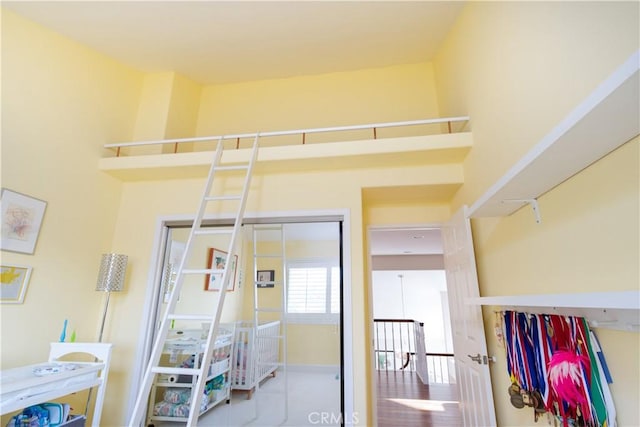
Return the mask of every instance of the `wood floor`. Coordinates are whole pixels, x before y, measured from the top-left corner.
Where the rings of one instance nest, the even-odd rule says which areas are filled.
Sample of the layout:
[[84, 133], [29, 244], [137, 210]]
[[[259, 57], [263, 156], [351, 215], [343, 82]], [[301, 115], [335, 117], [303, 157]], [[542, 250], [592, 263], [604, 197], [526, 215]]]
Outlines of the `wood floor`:
[[428, 386], [423, 384], [414, 372], [390, 371], [378, 371], [377, 378], [377, 414], [379, 427], [396, 427], [400, 426], [407, 427], [457, 427], [462, 425], [462, 420], [458, 407], [457, 389], [455, 384], [432, 384]]

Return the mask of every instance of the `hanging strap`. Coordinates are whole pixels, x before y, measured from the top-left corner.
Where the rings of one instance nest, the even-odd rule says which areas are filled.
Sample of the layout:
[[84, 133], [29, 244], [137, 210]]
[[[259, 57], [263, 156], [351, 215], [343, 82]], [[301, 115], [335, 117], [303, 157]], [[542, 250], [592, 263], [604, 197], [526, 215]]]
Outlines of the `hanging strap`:
[[506, 357], [507, 363], [507, 371], [509, 376], [512, 383], [516, 382], [520, 385], [516, 377], [515, 368], [514, 343], [513, 324], [513, 320], [515, 313], [511, 311], [506, 311], [503, 313], [504, 319], [503, 323], [505, 332], [504, 334], [505, 344]]
[[605, 387], [608, 392], [608, 387], [606, 381], [601, 381], [601, 369], [599, 369], [599, 361], [593, 350], [593, 344], [591, 339], [592, 333], [589, 328], [588, 324], [585, 319], [581, 319], [582, 328], [585, 333], [586, 347], [591, 363], [591, 373], [590, 384], [591, 392], [590, 394], [595, 416], [599, 425], [605, 426], [610, 424], [608, 421], [609, 417], [605, 393]]
[[568, 318], [570, 322], [576, 354], [586, 357], [581, 365], [581, 378], [583, 387], [580, 389], [587, 404], [579, 406], [585, 421], [592, 423], [596, 420], [596, 415], [594, 409], [594, 403], [592, 397], [594, 393], [592, 393], [592, 381], [594, 376], [591, 375], [591, 362], [589, 357], [588, 340], [586, 331], [584, 326], [586, 322], [583, 318], [577, 318], [570, 315]]
[[518, 347], [518, 352], [521, 362], [520, 368], [523, 376], [525, 378], [526, 384], [525, 390], [531, 392], [539, 389], [538, 384], [537, 369], [535, 365], [535, 358], [531, 336], [529, 332], [530, 327], [528, 317], [526, 313], [517, 313]]
[[548, 370], [548, 366], [551, 360], [551, 345], [547, 327], [547, 316], [543, 315], [531, 315], [531, 329], [536, 367], [536, 372], [538, 379], [538, 389], [543, 399], [545, 408], [551, 409], [550, 402], [550, 390]]

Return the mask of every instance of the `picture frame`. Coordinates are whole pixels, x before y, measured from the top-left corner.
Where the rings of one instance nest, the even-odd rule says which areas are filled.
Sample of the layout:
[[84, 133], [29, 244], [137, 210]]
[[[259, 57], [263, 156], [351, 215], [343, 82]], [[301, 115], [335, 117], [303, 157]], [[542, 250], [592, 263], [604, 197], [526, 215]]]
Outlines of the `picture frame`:
[[275, 279], [275, 270], [258, 270], [256, 276], [256, 284], [258, 288], [273, 288], [275, 285], [274, 281]]
[[1, 250], [28, 254], [34, 253], [46, 208], [47, 202], [2, 187], [0, 198], [0, 210], [1, 224], [0, 232], [1, 236], [0, 247]]
[[26, 294], [26, 290], [29, 282], [32, 269], [31, 267], [14, 265], [0, 265], [0, 303], [5, 304], [19, 304], [23, 303]]
[[[227, 252], [214, 248], [209, 248], [207, 256], [207, 269], [224, 269], [227, 262], [228, 255]], [[207, 274], [205, 278], [205, 291], [218, 291], [221, 289], [222, 273], [214, 273], [212, 274]], [[235, 285], [238, 256], [234, 255], [231, 262], [232, 276], [227, 285], [227, 292], [235, 290]]]

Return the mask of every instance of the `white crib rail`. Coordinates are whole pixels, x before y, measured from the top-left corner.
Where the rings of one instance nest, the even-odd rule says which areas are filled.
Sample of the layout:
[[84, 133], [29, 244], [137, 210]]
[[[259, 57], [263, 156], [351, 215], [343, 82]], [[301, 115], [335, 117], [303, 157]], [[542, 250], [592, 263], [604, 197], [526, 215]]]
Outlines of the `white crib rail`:
[[[237, 325], [235, 335], [236, 351], [234, 364], [231, 377], [231, 389], [252, 391], [258, 383], [276, 370], [279, 359], [279, 342], [276, 338], [280, 333], [280, 321], [269, 322], [258, 326], [253, 335], [253, 323], [241, 321]], [[261, 338], [274, 337], [274, 339], [255, 339], [255, 335]]]

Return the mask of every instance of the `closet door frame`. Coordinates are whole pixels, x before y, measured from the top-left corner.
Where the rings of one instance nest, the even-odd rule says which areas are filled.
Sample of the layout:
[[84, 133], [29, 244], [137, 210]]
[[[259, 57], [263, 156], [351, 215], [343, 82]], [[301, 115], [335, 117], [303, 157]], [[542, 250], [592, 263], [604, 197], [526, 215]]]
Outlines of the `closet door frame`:
[[[346, 209], [312, 210], [244, 213], [245, 223], [333, 222], [341, 223], [342, 306], [341, 317], [341, 362], [342, 384], [341, 409], [345, 426], [353, 425], [354, 415], [353, 337], [353, 329], [351, 273], [350, 212]], [[126, 414], [128, 420], [131, 416], [138, 389], [142, 381], [147, 360], [150, 356], [153, 343], [154, 321], [158, 306], [161, 289], [162, 265], [168, 238], [169, 228], [193, 223], [196, 215], [169, 215], [157, 217], [147, 280], [146, 292], [139, 335], [138, 345], [136, 350]], [[205, 215], [202, 223], [209, 224], [232, 225], [235, 218], [234, 213], [215, 215]]]

